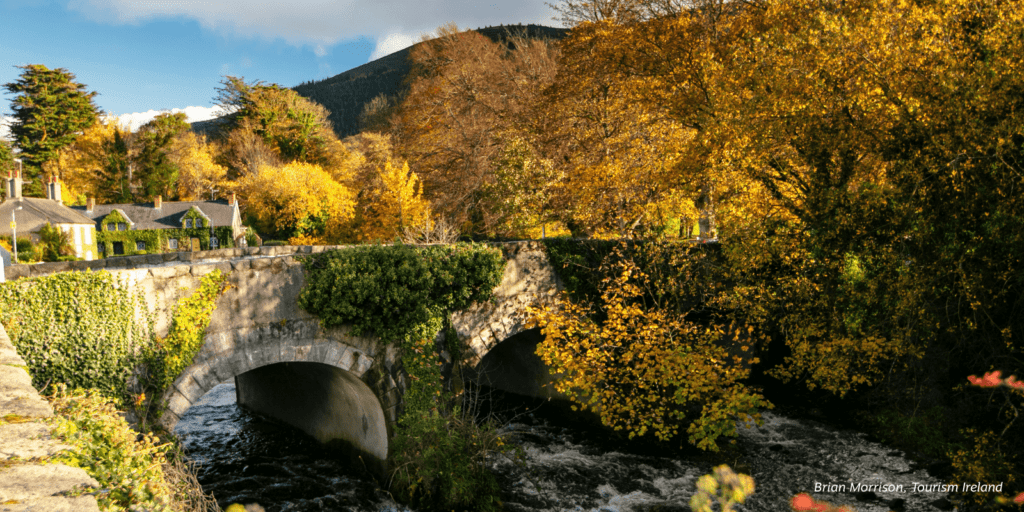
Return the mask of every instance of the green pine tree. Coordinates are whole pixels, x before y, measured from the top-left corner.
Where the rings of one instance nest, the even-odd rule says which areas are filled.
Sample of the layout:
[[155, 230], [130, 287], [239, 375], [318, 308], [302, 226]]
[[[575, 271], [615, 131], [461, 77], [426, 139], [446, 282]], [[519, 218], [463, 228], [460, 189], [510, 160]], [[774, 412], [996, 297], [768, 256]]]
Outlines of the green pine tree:
[[11, 128], [16, 144], [22, 151], [21, 156], [24, 163], [24, 176], [26, 180], [24, 190], [25, 196], [43, 196], [42, 164], [56, 157], [59, 149], [72, 143], [83, 130], [97, 121], [98, 112], [93, 100], [97, 92], [85, 92], [85, 86], [74, 81], [76, 76], [63, 68], [49, 69], [40, 63], [16, 67], [24, 70], [17, 81], [5, 84], [4, 88], [10, 93], [19, 95], [12, 100], [15, 122]]

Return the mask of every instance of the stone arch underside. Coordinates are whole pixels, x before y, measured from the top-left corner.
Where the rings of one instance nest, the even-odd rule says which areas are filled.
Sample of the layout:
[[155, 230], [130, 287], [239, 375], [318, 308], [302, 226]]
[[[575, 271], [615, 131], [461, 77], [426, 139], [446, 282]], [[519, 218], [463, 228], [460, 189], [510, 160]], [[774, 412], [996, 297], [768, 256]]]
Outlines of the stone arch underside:
[[[371, 389], [364, 381], [374, 365], [376, 344], [372, 339], [349, 336], [344, 329], [322, 330], [316, 321], [286, 321], [262, 326], [237, 329], [208, 334], [202, 348], [192, 364], [182, 372], [163, 396], [168, 406], [160, 421], [170, 432], [188, 408], [219, 383], [235, 378], [241, 405], [296, 427], [325, 443], [335, 445], [354, 455], [361, 456], [370, 469], [380, 470], [387, 454], [388, 426], [385, 407], [394, 405], [380, 400], [382, 391], [386, 400], [392, 398], [393, 392]], [[296, 405], [307, 406], [294, 411], [288, 408]]]

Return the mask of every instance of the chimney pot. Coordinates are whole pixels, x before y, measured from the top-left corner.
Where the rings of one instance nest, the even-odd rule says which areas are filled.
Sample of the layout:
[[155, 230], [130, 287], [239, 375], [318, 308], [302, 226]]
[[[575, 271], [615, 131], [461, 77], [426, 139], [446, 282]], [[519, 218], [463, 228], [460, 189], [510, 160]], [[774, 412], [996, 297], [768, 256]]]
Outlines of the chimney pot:
[[90, 213], [94, 210], [95, 204], [95, 199], [91, 197], [89, 197], [88, 199], [87, 197], [86, 211]]
[[230, 194], [229, 205], [235, 205], [236, 203], [236, 194], [233, 192]]
[[158, 209], [158, 210], [162, 208], [162, 197], [163, 196], [159, 195], [155, 197], [154, 205], [154, 209]]

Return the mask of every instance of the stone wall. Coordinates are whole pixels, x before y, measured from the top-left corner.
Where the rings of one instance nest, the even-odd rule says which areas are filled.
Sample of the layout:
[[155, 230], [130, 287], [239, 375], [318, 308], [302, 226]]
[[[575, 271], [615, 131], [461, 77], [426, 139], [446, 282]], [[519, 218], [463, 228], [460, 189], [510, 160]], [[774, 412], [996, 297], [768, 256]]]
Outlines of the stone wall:
[[49, 428], [44, 420], [53, 416], [53, 410], [32, 385], [24, 360], [17, 354], [4, 328], [0, 324], [0, 512], [21, 512], [36, 511], [59, 512], [98, 512], [96, 498], [90, 495], [70, 497], [66, 494], [79, 490], [98, 489], [99, 484], [82, 469], [59, 464], [41, 464], [42, 461], [69, 447], [51, 438]]

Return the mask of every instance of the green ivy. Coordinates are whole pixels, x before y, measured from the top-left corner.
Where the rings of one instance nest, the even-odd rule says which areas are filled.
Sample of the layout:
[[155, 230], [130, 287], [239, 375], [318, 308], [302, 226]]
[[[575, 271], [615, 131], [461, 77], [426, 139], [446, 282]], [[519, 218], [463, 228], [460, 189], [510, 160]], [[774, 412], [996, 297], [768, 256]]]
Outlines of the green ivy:
[[[114, 232], [118, 231], [116, 227], [118, 223], [123, 223], [126, 225], [126, 229], [130, 229], [130, 224], [127, 218], [121, 214], [118, 210], [114, 209], [101, 221], [101, 232]], [[109, 228], [112, 223], [114, 225], [114, 229]]]
[[182, 229], [188, 229], [184, 227], [185, 219], [193, 219], [193, 229], [209, 228], [209, 221], [194, 205], [181, 217]]
[[[149, 346], [144, 358], [147, 375], [146, 389], [151, 399], [145, 402], [145, 395], [137, 401], [137, 405], [142, 406], [143, 402], [153, 405], [153, 400], [161, 397], [179, 375], [190, 365], [203, 344], [205, 333], [216, 305], [216, 301], [227, 288], [226, 276], [219, 270], [215, 270], [202, 278], [200, 283], [191, 296], [180, 299], [175, 307], [170, 328], [166, 337], [162, 339], [158, 338]], [[163, 408], [162, 404], [156, 410], [151, 409], [154, 419], [159, 418]], [[140, 414], [145, 419], [148, 414]]]
[[141, 350], [151, 341], [153, 324], [145, 320], [147, 312], [144, 300], [106, 272], [93, 273], [88, 271], [60, 273], [29, 279], [0, 283], [0, 319], [21, 356], [25, 359], [36, 387], [42, 389], [49, 384], [64, 383], [73, 388], [96, 388], [108, 396], [123, 399], [127, 397], [129, 382], [140, 358]]
[[307, 274], [306, 284], [299, 297], [299, 306], [320, 317], [324, 327], [351, 325], [356, 334], [374, 334], [387, 344], [399, 343], [403, 367], [411, 381], [404, 397], [404, 408], [389, 455], [391, 466], [397, 468], [391, 479], [392, 490], [402, 501], [448, 510], [454, 509], [487, 511], [499, 509], [498, 488], [493, 475], [483, 467], [483, 453], [501, 447], [500, 439], [491, 431], [459, 416], [458, 409], [450, 406], [454, 398], [443, 393], [441, 365], [433, 340], [445, 325], [451, 313], [490, 298], [493, 289], [499, 284], [504, 268], [504, 258], [499, 250], [476, 244], [462, 244], [421, 248], [399, 244], [394, 246], [367, 246], [326, 252], [301, 258]]
[[[139, 230], [117, 231], [101, 231], [96, 234], [97, 243], [104, 247], [104, 256], [113, 257], [113, 242], [122, 242], [124, 246], [124, 255], [136, 255], [142, 253], [154, 254], [163, 252], [184, 251], [189, 250], [191, 238], [200, 239], [200, 250], [210, 250], [210, 229], [206, 227], [188, 229], [182, 228]], [[227, 226], [213, 228], [214, 234], [218, 240], [218, 248], [233, 248], [232, 228]], [[168, 239], [177, 239], [179, 243], [179, 249], [169, 249]], [[139, 241], [145, 242], [146, 249], [139, 251], [136, 246]]]
[[358, 247], [324, 252], [301, 258], [307, 273], [306, 285], [299, 295], [299, 305], [319, 317], [325, 326], [352, 325], [356, 334], [375, 334], [387, 343], [404, 340], [408, 335], [416, 333], [433, 320], [444, 318], [444, 313], [464, 309], [473, 303], [486, 300], [500, 281], [505, 262], [499, 250], [476, 244], [459, 244], [419, 248], [407, 245]]

